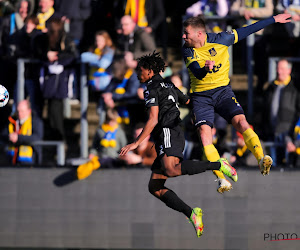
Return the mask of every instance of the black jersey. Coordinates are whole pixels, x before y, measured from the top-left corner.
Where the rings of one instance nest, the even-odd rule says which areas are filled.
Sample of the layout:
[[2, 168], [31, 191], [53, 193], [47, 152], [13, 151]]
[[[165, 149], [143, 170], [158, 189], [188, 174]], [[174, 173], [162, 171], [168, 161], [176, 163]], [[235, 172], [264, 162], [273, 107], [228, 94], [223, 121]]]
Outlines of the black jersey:
[[149, 80], [144, 91], [145, 104], [147, 108], [154, 106], [159, 106], [158, 123], [153, 131], [154, 133], [159, 132], [164, 128], [170, 128], [174, 127], [180, 123], [180, 112], [178, 106], [178, 101], [180, 104], [184, 104], [188, 101], [189, 97], [185, 95], [171, 82], [166, 82], [160, 75], [156, 75]]

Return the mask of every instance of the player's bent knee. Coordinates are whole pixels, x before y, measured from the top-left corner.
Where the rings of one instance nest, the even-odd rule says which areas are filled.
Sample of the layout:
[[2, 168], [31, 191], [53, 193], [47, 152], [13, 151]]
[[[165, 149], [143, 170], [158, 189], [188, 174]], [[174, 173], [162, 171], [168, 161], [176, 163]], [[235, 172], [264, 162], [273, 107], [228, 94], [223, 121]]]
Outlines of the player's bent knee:
[[163, 186], [159, 185], [158, 186], [155, 180], [151, 180], [148, 185], [148, 191], [153, 195], [158, 198], [161, 198], [159, 197], [163, 194], [161, 194], [161, 190], [163, 189]]
[[249, 128], [250, 128], [250, 126], [246, 119], [247, 118], [243, 115], [238, 115], [233, 118], [232, 123], [235, 128], [235, 129], [241, 133], [243, 132]]

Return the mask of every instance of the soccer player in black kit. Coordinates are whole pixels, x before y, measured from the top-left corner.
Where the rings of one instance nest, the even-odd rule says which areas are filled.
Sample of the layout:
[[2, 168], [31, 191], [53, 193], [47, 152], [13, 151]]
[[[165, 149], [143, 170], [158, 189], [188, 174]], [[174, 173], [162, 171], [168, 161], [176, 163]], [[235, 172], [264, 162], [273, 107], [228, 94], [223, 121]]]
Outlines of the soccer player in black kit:
[[151, 134], [155, 143], [155, 148], [157, 153], [157, 157], [151, 168], [152, 172], [149, 184], [149, 192], [163, 202], [169, 207], [186, 215], [195, 228], [198, 238], [203, 234], [202, 209], [197, 207], [193, 209], [181, 200], [172, 190], [168, 189], [165, 185], [167, 178], [183, 175], [192, 175], [211, 170], [219, 170], [235, 181], [237, 181], [237, 174], [235, 169], [223, 158], [216, 162], [206, 162], [187, 160], [183, 161], [183, 153], [185, 140], [183, 131], [180, 126], [181, 121], [179, 117], [180, 113], [177, 103], [188, 104], [190, 100], [188, 96], [184, 95], [172, 82], [167, 82], [158, 74], [165, 69], [165, 63], [158, 53], [153, 52], [153, 54], [144, 56], [138, 59], [137, 71], [138, 77], [141, 83], [146, 83], [146, 88], [144, 92], [145, 104], [149, 112], [149, 117], [147, 122], [141, 133], [133, 143], [129, 144], [121, 149], [120, 155], [124, 155], [131, 150], [134, 150], [147, 136]]

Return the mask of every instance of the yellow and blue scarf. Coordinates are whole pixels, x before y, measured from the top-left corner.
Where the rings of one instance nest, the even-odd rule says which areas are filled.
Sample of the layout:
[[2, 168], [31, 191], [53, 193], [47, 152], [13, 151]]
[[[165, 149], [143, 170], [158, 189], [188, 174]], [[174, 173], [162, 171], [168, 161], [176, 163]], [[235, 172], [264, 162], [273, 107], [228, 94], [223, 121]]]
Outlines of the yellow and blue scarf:
[[260, 8], [265, 7], [265, 0], [245, 0], [245, 4], [246, 8]]
[[100, 143], [101, 146], [106, 147], [110, 147], [115, 148], [116, 146], [116, 135], [118, 128], [118, 124], [117, 124], [114, 126], [110, 126], [109, 124], [105, 123], [102, 124], [102, 129], [105, 133], [105, 134], [101, 140]]
[[126, 88], [125, 90], [128, 81], [131, 76], [132, 76], [133, 72], [133, 70], [132, 69], [128, 69], [126, 73], [125, 74], [123, 81], [119, 84], [117, 86], [115, 90], [116, 95], [117, 94], [121, 94], [121, 95], [125, 93], [126, 92]]
[[37, 17], [39, 21], [39, 23], [36, 28], [39, 30], [42, 30], [46, 28], [46, 22], [54, 13], [54, 9], [53, 7], [51, 8], [46, 12], [44, 13], [39, 13], [37, 16]]
[[[300, 141], [300, 117], [296, 124], [294, 129], [294, 133], [296, 141]], [[296, 150], [296, 152], [299, 156], [300, 154], [300, 147], [297, 147]]]
[[[89, 76], [89, 84], [96, 90], [101, 90], [101, 86], [100, 77], [105, 77], [103, 76], [109, 77], [109, 75], [104, 68], [91, 67], [90, 69]], [[101, 56], [103, 52], [102, 51], [101, 49], [97, 48], [94, 50], [94, 54]]]
[[125, 11], [125, 15], [131, 15], [132, 18], [136, 24], [140, 27], [147, 27], [148, 25], [148, 24], [145, 11], [145, 0], [127, 0]]
[[[8, 154], [13, 158], [12, 163], [16, 165], [16, 162], [31, 163], [33, 162], [33, 150], [31, 146], [30, 146], [21, 145], [17, 147], [11, 146], [8, 149]], [[21, 125], [20, 125], [18, 120], [16, 121], [9, 117], [9, 122], [10, 120], [9, 127], [9, 132], [10, 134], [16, 132], [20, 135], [25, 135], [29, 136], [32, 135], [32, 118], [30, 115], [27, 120]]]
[[274, 84], [278, 86], [278, 85], [282, 85], [282, 84], [286, 86], [287, 85], [289, 84], [291, 80], [291, 76], [288, 76], [286, 80], [282, 81], [276, 80], [275, 79]]
[[127, 125], [130, 124], [129, 112], [128, 111], [126, 107], [124, 106], [121, 106], [117, 107], [117, 109], [119, 116], [117, 120], [117, 121], [120, 125], [122, 123]]

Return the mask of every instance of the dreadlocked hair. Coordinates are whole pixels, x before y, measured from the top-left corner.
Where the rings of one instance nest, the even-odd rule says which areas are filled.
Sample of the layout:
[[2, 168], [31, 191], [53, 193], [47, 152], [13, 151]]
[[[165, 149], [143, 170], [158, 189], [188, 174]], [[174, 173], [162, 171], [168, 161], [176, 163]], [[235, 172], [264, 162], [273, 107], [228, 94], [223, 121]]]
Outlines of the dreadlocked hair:
[[137, 69], [138, 68], [143, 67], [144, 69], [153, 70], [154, 75], [155, 74], [159, 74], [162, 70], [163, 73], [165, 69], [165, 63], [163, 59], [160, 56], [159, 52], [154, 51], [152, 54], [146, 55], [143, 56], [137, 59], [138, 61]]

